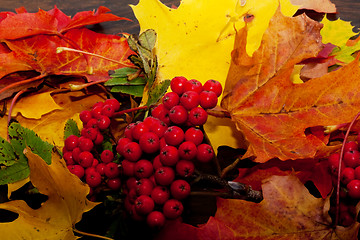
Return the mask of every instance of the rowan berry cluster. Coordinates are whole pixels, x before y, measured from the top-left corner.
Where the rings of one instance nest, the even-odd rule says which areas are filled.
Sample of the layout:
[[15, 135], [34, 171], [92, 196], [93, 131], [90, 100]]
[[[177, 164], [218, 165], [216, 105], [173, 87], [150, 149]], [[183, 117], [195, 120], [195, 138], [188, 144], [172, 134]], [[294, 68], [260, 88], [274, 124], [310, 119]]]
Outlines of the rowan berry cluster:
[[171, 92], [166, 93], [162, 99], [162, 102], [151, 111], [151, 115], [142, 121], [128, 125], [124, 133], [125, 137], [118, 140], [116, 151], [123, 157], [122, 164], [123, 174], [128, 177], [124, 191], [128, 194], [125, 199], [125, 207], [135, 220], [145, 220], [150, 227], [162, 227], [166, 219], [175, 219], [181, 215], [184, 208], [182, 200], [186, 199], [192, 190], [188, 181], [195, 169], [195, 162], [210, 162], [214, 157], [214, 151], [209, 144], [204, 143], [204, 134], [199, 127], [207, 121], [207, 113], [205, 109], [212, 108], [217, 105], [217, 99], [223, 90], [219, 82], [212, 80], [207, 81], [204, 86], [197, 80], [188, 80], [183, 77], [174, 77], [171, 82]]
[[120, 171], [120, 165], [114, 161], [114, 154], [112, 150], [106, 149], [98, 152], [95, 146], [99, 146], [103, 142], [105, 131], [109, 128], [111, 120], [110, 120], [114, 113], [119, 110], [120, 106], [119, 102], [115, 99], [108, 99], [103, 102], [99, 102], [94, 105], [91, 110], [85, 110], [80, 113], [80, 119], [83, 124], [80, 137], [73, 135], [68, 136], [65, 140], [63, 151], [63, 157], [70, 172], [76, 175], [91, 187], [91, 193], [96, 188], [104, 185], [113, 190], [119, 190], [121, 186]]
[[[350, 141], [345, 143], [344, 148], [344, 152], [341, 165], [340, 178], [341, 183], [340, 190], [340, 206], [339, 224], [343, 226], [348, 226], [354, 223], [356, 219], [356, 205], [360, 199], [360, 156], [359, 145], [360, 135], [357, 141]], [[341, 153], [337, 152], [330, 155], [328, 159], [329, 165], [330, 170], [334, 180], [334, 185], [336, 186], [339, 168], [340, 159], [340, 154]]]

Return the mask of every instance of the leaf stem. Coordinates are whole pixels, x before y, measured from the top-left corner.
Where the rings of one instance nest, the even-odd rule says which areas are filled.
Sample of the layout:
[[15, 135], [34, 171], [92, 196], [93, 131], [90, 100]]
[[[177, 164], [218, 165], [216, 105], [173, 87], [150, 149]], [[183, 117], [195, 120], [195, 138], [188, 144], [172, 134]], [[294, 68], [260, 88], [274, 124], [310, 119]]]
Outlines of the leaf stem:
[[235, 159], [235, 161], [223, 169], [220, 176], [222, 177], [220, 178], [224, 178], [228, 172], [235, 168], [238, 163], [240, 162], [241, 158], [239, 157]]
[[16, 94], [12, 100], [10, 106], [8, 115], [7, 124], [7, 139], [10, 143], [10, 138], [8, 130], [9, 128], [12, 112], [14, 106], [17, 100], [23, 93], [27, 91], [28, 90], [22, 90], [17, 93]]
[[105, 57], [101, 55], [84, 51], [71, 48], [65, 47], [57, 47], [56, 53], [60, 53], [64, 51], [74, 52], [79, 53], [86, 55], [88, 55], [100, 58], [122, 65], [123, 65], [130, 67], [134, 67], [131, 65], [127, 65], [126, 63], [122, 62], [109, 58]]
[[339, 221], [340, 209], [339, 207], [340, 203], [340, 179], [342, 164], [344, 151], [346, 142], [352, 127], [356, 121], [359, 116], [360, 116], [360, 112], [359, 111], [350, 124], [346, 132], [342, 145], [340, 153], [340, 156], [338, 170], [337, 182], [336, 197], [336, 209], [335, 222], [335, 226], [337, 226]]
[[34, 82], [38, 80], [47, 76], [47, 74], [41, 74], [41, 75], [28, 79], [17, 82], [10, 84], [5, 87], [1, 89], [0, 90], [0, 94], [4, 92], [9, 89], [13, 88], [17, 86], [22, 85], [29, 83]]
[[75, 228], [73, 228], [73, 231], [77, 233], [82, 235], [96, 238], [108, 240], [113, 240], [115, 239], [111, 238], [95, 234], [93, 234], [85, 232], [78, 230]]
[[142, 106], [140, 107], [139, 107], [127, 109], [117, 112], [114, 113], [113, 117], [118, 117], [126, 113], [135, 112], [133, 111], [141, 110], [149, 108], [149, 106]]

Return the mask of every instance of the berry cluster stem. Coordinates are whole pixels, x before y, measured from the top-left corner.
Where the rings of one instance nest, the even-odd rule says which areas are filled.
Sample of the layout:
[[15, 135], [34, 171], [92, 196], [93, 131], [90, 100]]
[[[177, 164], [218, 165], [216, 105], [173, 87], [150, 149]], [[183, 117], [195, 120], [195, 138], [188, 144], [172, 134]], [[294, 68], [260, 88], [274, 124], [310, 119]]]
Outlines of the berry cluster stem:
[[255, 202], [259, 202], [264, 198], [261, 191], [254, 190], [249, 186], [245, 184], [241, 183], [236, 183], [236, 190], [230, 186], [228, 181], [224, 179], [214, 175], [201, 173], [197, 171], [195, 173], [196, 177], [192, 183], [193, 184], [197, 182], [203, 182], [208, 183], [212, 187], [216, 187], [214, 188], [220, 187], [227, 191], [225, 192], [210, 192], [206, 191], [198, 192], [193, 193], [193, 195], [201, 195], [214, 196], [218, 196], [226, 198], [241, 199]]
[[142, 106], [140, 107], [139, 107], [127, 109], [117, 112], [114, 113], [113, 117], [118, 117], [126, 113], [128, 113], [136, 111], [146, 109], [150, 107], [146, 106]]

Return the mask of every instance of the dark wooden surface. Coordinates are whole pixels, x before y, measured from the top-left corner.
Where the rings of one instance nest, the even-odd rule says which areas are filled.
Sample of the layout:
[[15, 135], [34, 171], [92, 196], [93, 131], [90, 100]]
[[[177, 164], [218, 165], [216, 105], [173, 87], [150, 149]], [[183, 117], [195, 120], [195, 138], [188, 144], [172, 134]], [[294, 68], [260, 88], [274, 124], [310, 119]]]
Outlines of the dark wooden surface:
[[[133, 20], [133, 22], [124, 21], [103, 23], [95, 27], [97, 27], [96, 31], [111, 34], [116, 34], [121, 32], [138, 33], [139, 29], [136, 19], [133, 14], [129, 4], [137, 5], [138, 0], [83, 0], [73, 1], [75, 0], [4, 0], [0, 0], [0, 11], [14, 11], [14, 9], [23, 6], [30, 12], [37, 12], [39, 8], [45, 10], [49, 10], [56, 6], [68, 15], [73, 16], [76, 12], [96, 9], [100, 6], [105, 6], [111, 9], [112, 13], [121, 17], [126, 17]], [[360, 0], [331, 0], [336, 5], [340, 18], [347, 21], [352, 21], [353, 25], [360, 29]], [[166, 5], [171, 6], [171, 4], [178, 5], [180, 0], [162, 0]]]

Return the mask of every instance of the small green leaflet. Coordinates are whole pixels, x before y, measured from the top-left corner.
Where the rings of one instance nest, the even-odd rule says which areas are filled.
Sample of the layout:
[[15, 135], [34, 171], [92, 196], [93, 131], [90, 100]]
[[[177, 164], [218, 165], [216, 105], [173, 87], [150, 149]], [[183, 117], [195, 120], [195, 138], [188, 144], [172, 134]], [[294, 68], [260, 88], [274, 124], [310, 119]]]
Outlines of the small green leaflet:
[[111, 89], [111, 92], [119, 92], [135, 96], [136, 97], [142, 97], [145, 85], [135, 85], [131, 86], [121, 85], [120, 86], [116, 86]]
[[165, 93], [170, 85], [171, 80], [166, 80], [157, 85], [150, 91], [149, 90], [149, 95], [148, 100], [146, 104], [148, 106], [155, 105], [153, 104], [157, 103], [160, 99]]
[[70, 135], [74, 135], [80, 137], [80, 131], [78, 127], [76, 122], [74, 120], [70, 119], [69, 118], [65, 124], [64, 131], [64, 140], [70, 136]]
[[8, 159], [9, 164], [7, 165], [1, 162], [2, 165], [0, 169], [0, 184], [6, 184], [18, 181], [28, 177], [30, 171], [27, 163], [27, 159], [23, 153], [24, 149], [28, 146], [31, 150], [31, 151], [40, 156], [47, 164], [51, 164], [51, 155], [53, 147], [54, 146], [42, 140], [31, 130], [23, 127], [18, 123], [12, 123], [9, 127], [9, 131], [10, 143], [6, 141], [1, 141], [4, 139], [0, 139], [0, 149], [6, 149], [7, 154], [13, 158]]
[[16, 161], [16, 158], [14, 150], [12, 146], [9, 142], [4, 139], [0, 137], [0, 165], [9, 166], [13, 165]]
[[146, 83], [146, 79], [141, 77], [138, 77], [130, 81], [127, 78], [123, 77], [113, 77], [113, 75], [110, 76], [114, 78], [112, 78], [105, 83], [105, 86], [109, 86], [124, 85], [129, 85], [127, 86], [134, 85], [145, 85]]

